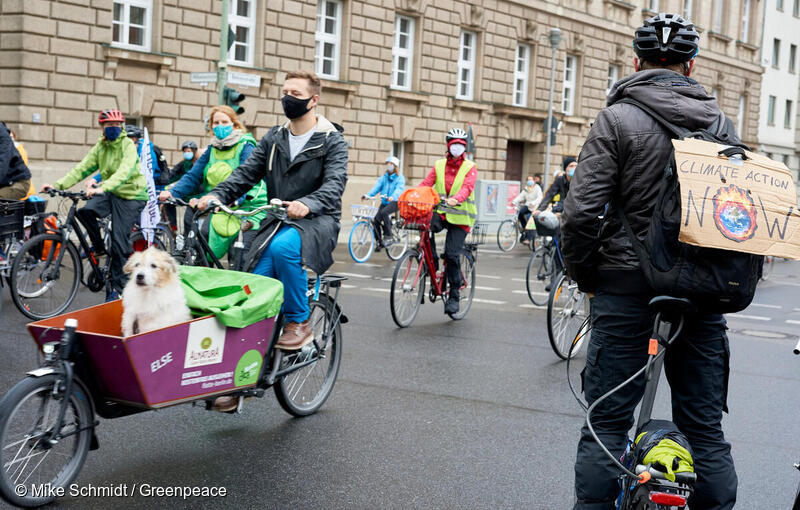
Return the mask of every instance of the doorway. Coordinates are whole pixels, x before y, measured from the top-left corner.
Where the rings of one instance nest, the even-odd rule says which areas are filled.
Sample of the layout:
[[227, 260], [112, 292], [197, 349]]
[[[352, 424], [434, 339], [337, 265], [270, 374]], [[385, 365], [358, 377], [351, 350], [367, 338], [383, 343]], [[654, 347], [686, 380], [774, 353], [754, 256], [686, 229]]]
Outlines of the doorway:
[[506, 155], [506, 165], [504, 179], [508, 181], [516, 181], [520, 182], [522, 178], [524, 151], [525, 146], [524, 142], [508, 140], [507, 142]]

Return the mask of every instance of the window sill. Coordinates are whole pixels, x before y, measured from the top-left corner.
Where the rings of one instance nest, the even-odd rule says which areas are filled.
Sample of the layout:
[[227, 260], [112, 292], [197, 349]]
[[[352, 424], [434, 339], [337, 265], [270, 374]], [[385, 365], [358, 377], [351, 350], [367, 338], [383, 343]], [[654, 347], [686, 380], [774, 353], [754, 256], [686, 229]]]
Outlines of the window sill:
[[431, 95], [430, 93], [426, 93], [424, 92], [387, 87], [387, 98], [420, 103], [427, 103]]
[[759, 47], [751, 43], [745, 42], [746, 41], [737, 40], [735, 45], [739, 48], [742, 48], [753, 52], [758, 51]]
[[348, 107], [352, 104], [352, 99], [357, 93], [360, 86], [360, 82], [345, 81], [320, 78], [323, 95], [326, 90], [331, 90], [345, 94], [345, 106]]
[[546, 112], [527, 107], [517, 106], [500, 103], [496, 103], [492, 105], [492, 113], [496, 115], [502, 115], [510, 117], [531, 119], [532, 120], [542, 120], [546, 119]]
[[166, 85], [166, 80], [167, 74], [170, 68], [174, 67], [176, 61], [177, 55], [164, 53], [148, 52], [138, 50], [118, 48], [102, 42], [103, 56], [105, 60], [105, 70], [104, 74], [106, 79], [114, 79], [118, 63], [121, 61], [133, 62], [158, 68], [157, 84], [162, 86]]
[[730, 37], [718, 32], [712, 31], [714, 30], [709, 30], [708, 34], [710, 38], [716, 39], [725, 43], [729, 43], [734, 40]]
[[563, 115], [562, 121], [568, 124], [588, 125], [592, 120], [590, 118], [573, 114], [568, 114], [564, 113]]
[[614, 6], [631, 12], [635, 10], [636, 6], [628, 2], [621, 0], [604, 0], [605, 5]]
[[483, 112], [485, 112], [491, 109], [491, 105], [473, 100], [462, 99], [458, 98], [454, 98], [454, 108], [466, 110], [473, 110]]

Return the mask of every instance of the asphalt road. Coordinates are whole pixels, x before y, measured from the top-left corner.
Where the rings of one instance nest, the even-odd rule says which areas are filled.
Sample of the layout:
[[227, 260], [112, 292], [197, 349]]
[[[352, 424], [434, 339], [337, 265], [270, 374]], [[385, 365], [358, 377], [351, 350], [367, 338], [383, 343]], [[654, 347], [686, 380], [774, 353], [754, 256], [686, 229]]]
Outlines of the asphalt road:
[[[520, 248], [507, 255], [488, 248], [479, 252], [476, 300], [466, 319], [455, 323], [443, 315], [441, 303], [425, 304], [411, 327], [397, 330], [389, 314], [388, 292], [392, 266], [384, 254], [375, 254], [368, 264], [354, 265], [340, 244], [334, 271], [351, 276], [340, 298], [350, 321], [344, 328], [344, 357], [334, 393], [318, 415], [296, 420], [282, 411], [270, 391], [264, 399], [247, 402], [243, 415], [222, 415], [186, 405], [101, 422], [98, 431], [101, 449], [91, 452], [77, 482], [80, 488], [143, 485], [159, 486], [226, 487], [226, 497], [189, 499], [144, 497], [110, 498], [63, 497], [51, 508], [345, 508], [496, 508], [563, 509], [572, 507], [575, 446], [583, 417], [566, 384], [565, 365], [553, 354], [546, 336], [545, 311], [531, 307], [523, 287], [527, 253]], [[732, 358], [729, 404], [731, 411], [724, 424], [739, 471], [739, 509], [788, 509], [800, 476], [791, 464], [800, 459], [800, 445], [793, 439], [799, 417], [800, 359], [791, 353], [800, 331], [800, 263], [778, 262], [771, 279], [762, 285], [751, 308], [729, 317]], [[0, 330], [0, 395], [37, 365], [34, 346], [24, 329], [25, 322], [4, 290]], [[98, 303], [102, 296], [83, 290], [75, 307]], [[660, 392], [655, 415], [669, 417], [667, 391]], [[582, 353], [574, 363], [574, 378], [583, 362]]]

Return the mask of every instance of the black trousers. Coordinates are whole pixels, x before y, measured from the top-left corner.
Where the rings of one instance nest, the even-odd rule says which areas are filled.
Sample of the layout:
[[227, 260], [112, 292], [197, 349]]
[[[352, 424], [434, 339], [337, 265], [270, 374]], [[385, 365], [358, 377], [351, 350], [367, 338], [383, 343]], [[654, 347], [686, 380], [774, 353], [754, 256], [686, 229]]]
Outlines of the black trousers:
[[[672, 419], [691, 444], [698, 479], [693, 497], [688, 503], [692, 510], [727, 510], [735, 505], [738, 482], [729, 444], [725, 439], [721, 426], [722, 412], [726, 410], [729, 368], [729, 346], [724, 318], [720, 315], [705, 315], [688, 320], [681, 335], [666, 352], [664, 369], [671, 391]], [[586, 366], [582, 375], [586, 401], [590, 404], [629, 377], [646, 363], [648, 346], [654, 318], [648, 307], [649, 296], [635, 295], [616, 295], [600, 292], [591, 300], [592, 334], [587, 351]], [[618, 491], [618, 469], [603, 453], [584, 424], [578, 446], [575, 472], [576, 510], [612, 510]], [[592, 414], [592, 424], [598, 436], [613, 455], [619, 458], [625, 449], [627, 434], [634, 422], [634, 409], [644, 393], [645, 380], [641, 377], [604, 401]]]
[[[247, 252], [258, 232], [258, 228], [251, 228], [243, 233], [243, 240], [244, 245], [242, 259], [244, 266], [248, 263], [244, 258]], [[210, 224], [211, 215], [206, 215], [202, 217], [203, 222], [199, 227], [199, 233], [207, 242], [209, 239], [211, 225]], [[187, 208], [184, 217], [184, 236], [187, 236], [191, 230], [194, 219], [191, 208]], [[234, 241], [228, 251], [229, 262], [231, 267], [235, 267], [239, 255], [233, 247]]]
[[[527, 206], [523, 205], [520, 209], [518, 213], [518, 220], [524, 229], [530, 217], [531, 212]], [[533, 239], [535, 234], [535, 230], [526, 230], [523, 235], [525, 239], [529, 240]]]
[[397, 212], [398, 208], [398, 205], [396, 201], [392, 201], [385, 204], [381, 205], [373, 220], [373, 224], [376, 238], [378, 245], [382, 245], [384, 236], [391, 238], [391, 227], [392, 227], [390, 215]]
[[436, 267], [438, 271], [438, 254], [436, 250], [435, 238], [433, 234], [441, 231], [447, 228], [447, 233], [445, 243], [445, 254], [447, 278], [450, 289], [450, 298], [458, 298], [462, 280], [460, 264], [460, 256], [463, 252], [464, 244], [468, 232], [458, 225], [450, 224], [438, 214], [434, 214], [431, 221], [430, 232], [431, 230], [430, 241], [431, 249], [436, 259]]
[[97, 219], [111, 215], [111, 252], [110, 277], [113, 288], [121, 293], [127, 281], [127, 277], [123, 271], [123, 266], [132, 252], [130, 237], [134, 226], [139, 220], [141, 212], [146, 205], [146, 201], [122, 199], [110, 193], [104, 193], [91, 197], [86, 205], [76, 212], [76, 216], [85, 229], [96, 251], [104, 246]]

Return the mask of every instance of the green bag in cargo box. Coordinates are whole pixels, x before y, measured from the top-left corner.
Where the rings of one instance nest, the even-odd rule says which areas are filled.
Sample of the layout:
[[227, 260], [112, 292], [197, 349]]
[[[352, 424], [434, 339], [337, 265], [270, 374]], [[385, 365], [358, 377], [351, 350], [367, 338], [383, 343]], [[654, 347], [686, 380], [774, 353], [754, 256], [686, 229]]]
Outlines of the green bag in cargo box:
[[275, 317], [280, 311], [283, 300], [283, 286], [281, 282], [271, 278], [249, 273], [212, 268], [188, 266], [180, 266], [179, 272], [187, 304], [195, 315], [213, 314], [223, 324], [228, 327], [242, 328], [269, 317]]

